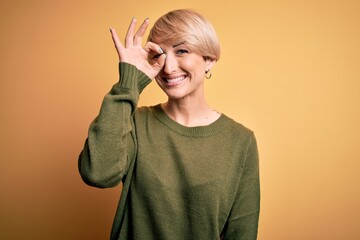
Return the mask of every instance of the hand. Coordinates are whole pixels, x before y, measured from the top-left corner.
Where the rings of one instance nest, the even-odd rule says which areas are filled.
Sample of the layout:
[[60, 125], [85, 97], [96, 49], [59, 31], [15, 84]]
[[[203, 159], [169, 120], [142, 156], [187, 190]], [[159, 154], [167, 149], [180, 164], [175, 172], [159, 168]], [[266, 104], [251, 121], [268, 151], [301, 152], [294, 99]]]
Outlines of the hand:
[[[143, 37], [147, 28], [149, 24], [149, 20], [147, 19], [143, 22], [135, 34], [136, 19], [134, 17], [130, 24], [126, 35], [125, 42], [125, 48], [119, 39], [115, 30], [110, 28], [111, 35], [117, 51], [119, 57], [119, 61], [128, 63], [133, 65], [137, 67], [137, 69], [145, 73], [148, 77], [152, 79], [156, 77], [164, 66], [166, 56], [161, 49], [159, 45], [151, 42], [147, 42], [144, 47], [141, 46]], [[152, 58], [152, 56], [160, 56], [156, 58]]]

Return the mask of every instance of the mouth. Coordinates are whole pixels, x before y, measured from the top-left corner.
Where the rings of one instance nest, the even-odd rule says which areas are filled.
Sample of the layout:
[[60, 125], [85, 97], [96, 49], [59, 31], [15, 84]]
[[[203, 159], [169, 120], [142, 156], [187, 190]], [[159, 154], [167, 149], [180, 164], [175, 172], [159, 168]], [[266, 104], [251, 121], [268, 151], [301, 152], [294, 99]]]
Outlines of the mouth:
[[168, 78], [164, 77], [162, 78], [165, 83], [169, 86], [175, 86], [180, 84], [185, 80], [187, 76], [185, 75], [181, 76], [173, 77], [166, 77]]

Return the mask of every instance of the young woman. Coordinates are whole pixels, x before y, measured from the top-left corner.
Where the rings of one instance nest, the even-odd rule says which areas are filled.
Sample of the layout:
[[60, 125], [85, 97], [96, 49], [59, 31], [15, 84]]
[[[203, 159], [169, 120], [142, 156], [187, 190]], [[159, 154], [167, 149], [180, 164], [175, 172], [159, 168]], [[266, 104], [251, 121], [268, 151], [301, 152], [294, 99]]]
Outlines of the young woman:
[[[123, 187], [111, 234], [111, 239], [137, 239], [141, 240], [162, 239], [174, 240], [179, 239], [203, 240], [222, 239], [256, 239], [258, 225], [260, 194], [257, 144], [253, 132], [225, 115], [213, 110], [207, 103], [204, 92], [204, 78], [210, 78], [212, 68], [220, 56], [220, 48], [215, 32], [209, 22], [195, 11], [182, 9], [169, 12], [156, 21], [150, 32], [147, 43], [142, 48], [142, 40], [149, 23], [148, 18], [135, 30], [137, 19], [132, 19], [123, 46], [114, 29], [110, 29], [119, 58], [120, 79], [105, 97], [99, 114], [90, 126], [89, 134], [79, 158], [79, 171], [84, 181], [90, 185], [103, 188], [112, 187], [123, 181]], [[168, 97], [167, 102], [149, 107], [137, 107], [139, 95], [153, 78]]]

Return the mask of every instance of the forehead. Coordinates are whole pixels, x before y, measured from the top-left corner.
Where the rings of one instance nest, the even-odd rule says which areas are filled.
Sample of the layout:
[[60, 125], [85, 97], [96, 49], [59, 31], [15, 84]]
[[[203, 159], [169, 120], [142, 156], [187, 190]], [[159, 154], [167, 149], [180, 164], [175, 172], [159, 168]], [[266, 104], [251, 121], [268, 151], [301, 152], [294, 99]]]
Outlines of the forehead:
[[165, 43], [160, 43], [158, 44], [162, 46], [160, 47], [167, 48], [174, 48], [183, 47], [187, 48], [189, 46], [185, 43], [187, 42], [177, 42], [173, 43], [169, 42], [163, 42]]

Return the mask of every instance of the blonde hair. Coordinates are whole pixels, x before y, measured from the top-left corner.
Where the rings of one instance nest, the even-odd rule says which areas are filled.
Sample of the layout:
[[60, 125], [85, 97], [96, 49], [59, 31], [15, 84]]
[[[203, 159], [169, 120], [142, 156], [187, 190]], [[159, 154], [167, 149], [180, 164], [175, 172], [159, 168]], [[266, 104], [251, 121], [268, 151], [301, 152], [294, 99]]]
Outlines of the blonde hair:
[[201, 15], [193, 10], [187, 9], [180, 9], [169, 12], [158, 19], [150, 31], [148, 38], [148, 41], [159, 43], [172, 44], [184, 43], [193, 51], [201, 55], [206, 59], [214, 60], [218, 61], [220, 57], [220, 45], [215, 31], [211, 24]]

